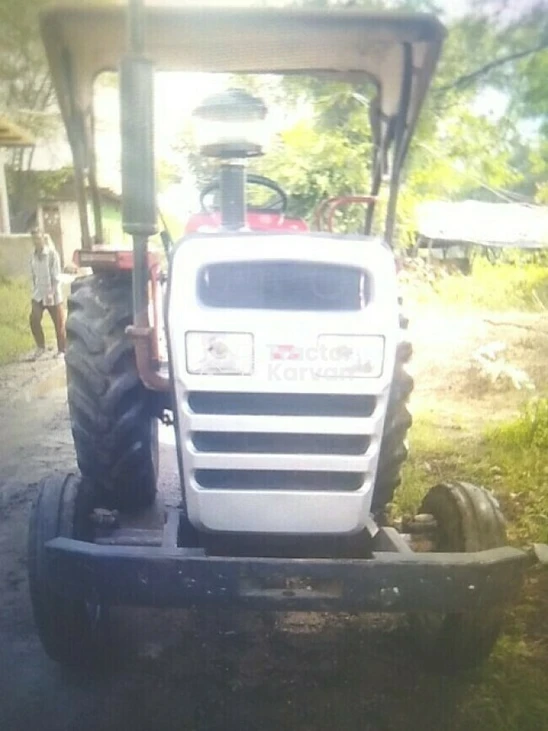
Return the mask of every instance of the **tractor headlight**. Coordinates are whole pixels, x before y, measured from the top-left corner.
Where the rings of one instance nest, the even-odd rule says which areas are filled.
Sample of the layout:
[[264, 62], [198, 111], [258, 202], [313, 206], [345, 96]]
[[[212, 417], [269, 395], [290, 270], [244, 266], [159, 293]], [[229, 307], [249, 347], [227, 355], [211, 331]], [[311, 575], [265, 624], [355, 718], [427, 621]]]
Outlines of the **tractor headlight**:
[[318, 340], [319, 361], [317, 365], [317, 374], [321, 377], [350, 378], [376, 378], [382, 376], [384, 359], [384, 337], [375, 335], [321, 335]]
[[186, 364], [188, 373], [198, 375], [250, 375], [253, 371], [253, 336], [248, 333], [201, 332], [186, 332]]

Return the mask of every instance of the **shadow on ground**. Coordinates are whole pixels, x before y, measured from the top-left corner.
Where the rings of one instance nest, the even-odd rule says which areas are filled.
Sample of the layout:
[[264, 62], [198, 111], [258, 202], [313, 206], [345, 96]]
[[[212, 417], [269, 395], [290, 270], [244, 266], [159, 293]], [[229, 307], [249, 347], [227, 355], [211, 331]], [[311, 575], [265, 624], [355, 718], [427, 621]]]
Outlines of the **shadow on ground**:
[[[280, 729], [386, 731], [453, 729], [461, 694], [466, 692], [466, 683], [423, 674], [417, 664], [409, 647], [406, 627], [391, 618], [305, 615], [242, 614], [237, 616], [212, 611], [200, 616], [189, 612], [122, 611], [114, 616], [114, 628], [118, 638], [110, 669], [95, 679], [68, 673], [51, 664], [47, 706], [55, 706], [58, 720], [49, 726], [47, 716], [41, 715], [40, 729], [152, 730], [239, 731], [272, 731]], [[27, 728], [37, 720], [31, 706], [24, 704], [6, 729]], [[40, 665], [49, 662], [40, 657]]]

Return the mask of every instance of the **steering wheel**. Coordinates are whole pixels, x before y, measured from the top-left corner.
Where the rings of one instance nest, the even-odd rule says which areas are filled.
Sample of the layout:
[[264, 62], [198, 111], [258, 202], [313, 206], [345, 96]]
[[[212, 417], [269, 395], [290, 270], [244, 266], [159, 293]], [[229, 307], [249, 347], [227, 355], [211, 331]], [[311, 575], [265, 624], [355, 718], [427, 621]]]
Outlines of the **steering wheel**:
[[[246, 187], [251, 185], [254, 189], [247, 197], [247, 203], [246, 207], [248, 211], [258, 213], [275, 213], [283, 216], [287, 209], [287, 195], [277, 183], [266, 177], [249, 173], [246, 180]], [[205, 186], [200, 195], [200, 203], [203, 213], [212, 214], [220, 211], [220, 181], [216, 180]]]

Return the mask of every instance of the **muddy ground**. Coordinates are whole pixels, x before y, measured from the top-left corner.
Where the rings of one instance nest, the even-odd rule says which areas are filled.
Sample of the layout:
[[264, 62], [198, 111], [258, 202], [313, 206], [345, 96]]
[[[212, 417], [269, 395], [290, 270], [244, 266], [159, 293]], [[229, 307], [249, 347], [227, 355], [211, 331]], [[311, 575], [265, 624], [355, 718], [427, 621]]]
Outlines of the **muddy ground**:
[[[0, 370], [0, 730], [37, 729], [44, 731], [107, 731], [172, 730], [260, 731], [337, 729], [363, 731], [462, 730], [459, 713], [470, 680], [449, 680], [423, 673], [410, 647], [404, 622], [388, 617], [331, 617], [320, 615], [207, 615], [201, 618], [186, 612], [118, 611], [113, 620], [120, 641], [110, 671], [95, 679], [69, 675], [45, 657], [33, 628], [26, 578], [26, 535], [28, 514], [38, 478], [54, 470], [73, 470], [74, 459], [65, 399], [63, 365], [49, 357], [37, 363], [18, 363]], [[509, 360], [525, 369], [535, 382], [545, 381], [548, 352], [548, 316], [532, 315], [489, 317], [414, 314], [414, 327], [416, 389], [414, 408], [430, 414], [444, 431], [464, 422], [479, 430], [492, 420], [514, 414], [523, 398], [523, 392], [481, 388], [469, 368], [471, 355], [485, 342], [505, 342]], [[162, 448], [162, 488], [172, 490], [177, 478], [171, 436], [164, 432]]]

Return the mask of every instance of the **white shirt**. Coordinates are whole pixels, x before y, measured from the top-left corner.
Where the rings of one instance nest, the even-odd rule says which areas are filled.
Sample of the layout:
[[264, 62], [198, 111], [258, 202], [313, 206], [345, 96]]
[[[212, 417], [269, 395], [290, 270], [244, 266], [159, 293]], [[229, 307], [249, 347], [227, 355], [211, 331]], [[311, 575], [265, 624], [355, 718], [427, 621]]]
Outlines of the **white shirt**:
[[61, 272], [60, 261], [58, 253], [53, 245], [47, 244], [39, 255], [35, 250], [31, 257], [32, 293], [32, 299], [47, 306], [60, 304], [63, 300], [62, 290], [60, 278]]

